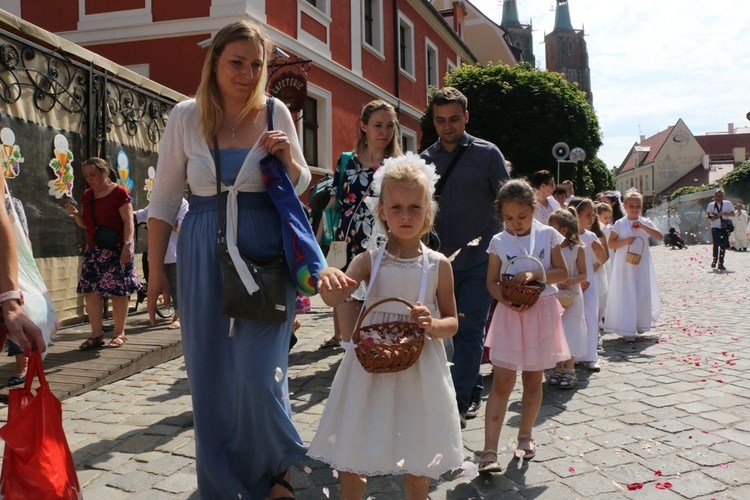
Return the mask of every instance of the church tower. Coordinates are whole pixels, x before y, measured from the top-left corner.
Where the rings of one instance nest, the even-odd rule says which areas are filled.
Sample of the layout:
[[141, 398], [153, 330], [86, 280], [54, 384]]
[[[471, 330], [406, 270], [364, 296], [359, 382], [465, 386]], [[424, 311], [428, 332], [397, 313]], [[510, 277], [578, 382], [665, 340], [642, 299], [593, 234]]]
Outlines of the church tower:
[[590, 72], [586, 42], [584, 38], [584, 30], [575, 30], [572, 25], [568, 0], [557, 0], [554, 30], [545, 36], [546, 64], [546, 70], [562, 73], [567, 81], [578, 84], [579, 89], [586, 93], [587, 102], [593, 105], [593, 96], [591, 90]]
[[533, 52], [533, 45], [532, 28], [531, 24], [526, 25], [520, 23], [517, 8], [517, 4], [516, 0], [504, 0], [503, 5], [502, 21], [500, 25], [508, 34], [510, 38], [512, 46], [520, 50], [520, 61], [529, 62], [535, 68], [535, 58]]

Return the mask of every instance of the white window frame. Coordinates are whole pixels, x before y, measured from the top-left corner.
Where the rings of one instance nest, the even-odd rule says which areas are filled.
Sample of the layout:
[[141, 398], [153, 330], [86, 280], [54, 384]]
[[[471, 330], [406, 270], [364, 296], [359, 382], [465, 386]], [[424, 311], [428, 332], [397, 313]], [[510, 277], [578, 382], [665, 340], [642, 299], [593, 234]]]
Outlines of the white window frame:
[[365, 39], [365, 19], [364, 0], [362, 2], [362, 46], [375, 56], [381, 60], [385, 60], [384, 48], [383, 15], [383, 0], [371, 0], [372, 4], [373, 26], [373, 44], [369, 44]]
[[78, 0], [79, 10], [78, 31], [93, 30], [100, 30], [112, 28], [120, 28], [128, 26], [137, 26], [149, 24], [153, 23], [152, 8], [152, 0], [145, 0], [145, 6], [140, 9], [131, 9], [86, 15], [86, 0]]
[[330, 0], [316, 0], [317, 5], [312, 5], [308, 0], [302, 0], [310, 7], [319, 11], [323, 14], [328, 17], [330, 16]]
[[[325, 11], [320, 7], [314, 6], [305, 0], [297, 0], [297, 25], [298, 41], [329, 59], [331, 58], [330, 39], [331, 24], [332, 20], [328, 12], [330, 5], [329, 0], [326, 0]], [[302, 13], [307, 15], [325, 28], [326, 33], [325, 42], [312, 34], [305, 31], [302, 27]]]
[[[316, 167], [310, 167], [311, 173], [324, 175], [333, 173], [333, 164], [331, 147], [332, 139], [332, 95], [329, 91], [308, 82], [307, 87], [307, 94], [311, 97], [317, 100], [318, 146], [318, 160], [320, 165]], [[304, 141], [303, 126], [302, 120], [297, 120], [297, 132], [301, 147], [305, 148], [303, 142]]]
[[401, 133], [400, 144], [404, 143], [402, 142], [405, 138], [407, 143], [411, 148], [404, 151], [411, 151], [416, 154], [418, 150], [417, 137], [417, 132], [403, 126], [399, 128]]
[[[398, 52], [397, 56], [399, 59], [399, 72], [414, 82], [416, 82], [415, 73], [415, 35], [414, 24], [400, 12], [398, 14]], [[405, 64], [406, 68], [402, 68], [401, 53], [401, 28], [403, 25], [406, 29], [406, 59]]]
[[[432, 71], [434, 80], [434, 84], [437, 88], [441, 88], [441, 81], [439, 67], [439, 53], [438, 48], [429, 38], [425, 37], [425, 65], [426, 89], [429, 90], [430, 80], [430, 62], [431, 58], [434, 66]], [[433, 55], [432, 59], [430, 56], [431, 52]]]

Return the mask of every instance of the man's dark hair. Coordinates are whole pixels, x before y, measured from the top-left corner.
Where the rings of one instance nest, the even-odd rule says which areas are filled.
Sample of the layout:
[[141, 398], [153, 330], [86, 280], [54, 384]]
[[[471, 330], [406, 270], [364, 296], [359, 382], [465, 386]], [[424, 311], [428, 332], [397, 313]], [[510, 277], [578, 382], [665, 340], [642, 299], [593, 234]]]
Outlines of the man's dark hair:
[[468, 105], [468, 101], [465, 95], [455, 88], [451, 87], [444, 87], [438, 90], [437, 90], [432, 99], [430, 105], [431, 107], [445, 105], [456, 102], [461, 105], [463, 112], [466, 112]]
[[565, 187], [561, 184], [555, 188], [553, 192], [553, 196], [558, 195], [565, 195], [567, 198], [567, 191]]

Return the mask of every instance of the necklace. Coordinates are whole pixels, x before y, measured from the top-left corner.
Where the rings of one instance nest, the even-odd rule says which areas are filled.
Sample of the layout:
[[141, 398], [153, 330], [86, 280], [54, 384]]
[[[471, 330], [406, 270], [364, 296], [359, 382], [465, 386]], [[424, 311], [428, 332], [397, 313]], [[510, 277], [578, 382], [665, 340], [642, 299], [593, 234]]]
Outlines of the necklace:
[[[242, 114], [237, 121], [234, 125], [235, 126], [229, 125], [228, 125], [231, 135], [232, 138], [236, 138], [236, 131], [240, 124], [240, 123], [247, 115], [242, 116]], [[265, 103], [254, 108], [255, 109], [259, 111], [266, 107]]]

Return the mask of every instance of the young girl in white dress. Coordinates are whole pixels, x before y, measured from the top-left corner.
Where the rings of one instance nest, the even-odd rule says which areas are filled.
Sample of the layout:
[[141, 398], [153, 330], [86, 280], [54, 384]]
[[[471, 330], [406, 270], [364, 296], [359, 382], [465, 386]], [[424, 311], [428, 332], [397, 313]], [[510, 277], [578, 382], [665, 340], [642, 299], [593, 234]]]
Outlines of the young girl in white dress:
[[370, 208], [387, 231], [387, 243], [379, 248], [357, 255], [344, 273], [336, 268], [326, 268], [319, 274], [319, 293], [328, 305], [335, 306], [343, 302], [363, 280], [369, 285], [363, 308], [385, 298], [401, 297], [414, 305], [410, 313], [403, 303], [390, 302], [380, 306], [363, 321], [363, 325], [395, 321], [415, 321], [426, 337], [423, 349], [415, 364], [402, 372], [373, 374], [364, 371], [357, 358], [349, 331], [342, 332], [346, 352], [334, 379], [327, 404], [309, 449], [309, 455], [327, 463], [340, 472], [341, 499], [361, 499], [365, 493], [367, 475], [405, 474], [406, 499], [427, 499], [431, 479], [459, 467], [463, 463], [462, 440], [454, 390], [442, 339], [452, 337], [458, 326], [451, 265], [443, 255], [428, 249], [419, 239], [430, 231], [437, 207], [432, 199], [436, 177], [434, 167], [415, 155], [408, 152], [405, 156], [386, 159], [374, 176], [374, 192], [379, 195]]
[[577, 359], [587, 370], [596, 372], [600, 371], [598, 356], [599, 328], [598, 324], [599, 310], [599, 287], [595, 275], [595, 264], [602, 265], [608, 260], [608, 249], [602, 245], [598, 236], [590, 230], [596, 222], [597, 218], [594, 202], [588, 198], [574, 197], [568, 205], [568, 209], [575, 208], [578, 217], [579, 229], [579, 235], [584, 245], [587, 269], [587, 279], [582, 285], [584, 304], [584, 313], [587, 329], [586, 353]]
[[[608, 242], [610, 233], [612, 229], [613, 213], [612, 207], [607, 203], [602, 202], [596, 204], [599, 221], [601, 225], [605, 241]], [[611, 272], [612, 268], [614, 249], [610, 249], [610, 255], [603, 267], [604, 271], [606, 275], [607, 289], [603, 294], [600, 294], [599, 313], [599, 323], [600, 333], [603, 329], [604, 319], [608, 294], [609, 283], [611, 279]]]
[[565, 239], [561, 245], [562, 252], [568, 269], [568, 280], [559, 284], [560, 290], [571, 290], [576, 294], [573, 304], [566, 309], [563, 315], [563, 326], [571, 357], [567, 360], [558, 362], [555, 369], [548, 379], [548, 384], [563, 389], [571, 389], [576, 385], [575, 358], [585, 355], [587, 331], [584, 315], [583, 297], [580, 284], [587, 279], [585, 253], [578, 232], [578, 218], [571, 211], [562, 209], [554, 211], [549, 217], [549, 225], [557, 230]]
[[[564, 239], [562, 235], [551, 227], [541, 224], [533, 218], [536, 201], [533, 188], [523, 180], [511, 180], [502, 186], [497, 195], [498, 215], [505, 225], [505, 230], [492, 238], [488, 248], [489, 258], [487, 281], [488, 290], [498, 302], [485, 341], [493, 367], [493, 383], [486, 407], [485, 442], [479, 465], [479, 472], [499, 472], [501, 468], [497, 460], [497, 449], [510, 395], [515, 385], [518, 371], [522, 371], [522, 410], [516, 455], [521, 460], [534, 458], [537, 446], [531, 433], [542, 402], [542, 384], [544, 370], [555, 366], [557, 362], [569, 359], [570, 355], [562, 325], [563, 308], [554, 295], [557, 291], [555, 284], [568, 280], [567, 268], [560, 246]], [[503, 297], [500, 281], [502, 271], [513, 274], [513, 281], [525, 284], [535, 280], [542, 281], [546, 272], [546, 285], [537, 302], [531, 307], [510, 302]], [[505, 266], [515, 257], [520, 257], [510, 266]]]
[[[616, 249], [605, 316], [605, 330], [616, 333], [631, 341], [636, 341], [636, 334], [650, 331], [652, 324], [658, 319], [661, 309], [660, 297], [648, 243], [649, 236], [661, 242], [663, 233], [648, 219], [641, 216], [643, 204], [642, 196], [636, 189], [630, 189], [625, 195], [623, 201], [627, 215], [614, 224], [609, 237], [610, 248]], [[640, 256], [639, 264], [628, 262], [628, 252]]]

